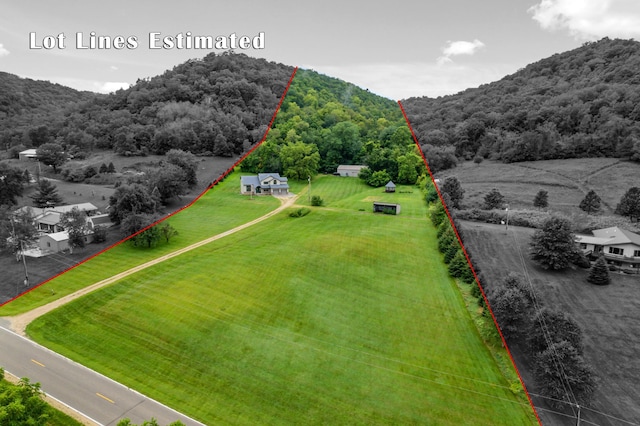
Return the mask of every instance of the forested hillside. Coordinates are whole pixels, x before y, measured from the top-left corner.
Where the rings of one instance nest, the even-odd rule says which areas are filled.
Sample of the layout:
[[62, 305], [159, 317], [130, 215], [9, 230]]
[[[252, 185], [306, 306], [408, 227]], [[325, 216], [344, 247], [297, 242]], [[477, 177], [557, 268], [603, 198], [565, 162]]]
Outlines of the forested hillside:
[[[243, 170], [254, 172], [279, 172], [293, 178], [304, 179], [317, 172], [334, 173], [340, 164], [360, 164], [368, 166], [360, 176], [372, 186], [381, 186], [391, 180], [412, 185], [423, 171], [423, 162], [417, 152], [410, 132], [396, 102], [380, 97], [346, 82], [307, 70], [298, 70], [273, 127], [266, 140], [253, 155], [246, 159], [242, 165]], [[290, 166], [295, 164], [303, 165], [297, 168]]]
[[456, 158], [472, 159], [476, 156], [509, 162], [584, 157], [629, 157], [640, 162], [640, 42], [606, 38], [597, 42], [585, 43], [582, 47], [538, 61], [496, 82], [467, 90], [455, 95], [436, 98], [412, 98], [401, 101], [433, 171], [455, 166]]
[[226, 52], [218, 55], [212, 53], [201, 59], [187, 61], [158, 76], [139, 80], [131, 88], [106, 95], [79, 92], [57, 85], [18, 78], [7, 74], [0, 75], [0, 87], [11, 87], [6, 91], [0, 91], [0, 140], [5, 150], [15, 146], [14, 153], [23, 148], [36, 148], [46, 143], [57, 143], [67, 152], [77, 157], [95, 149], [112, 150], [123, 155], [163, 154], [173, 148], [199, 153], [230, 156], [241, 152], [261, 139], [294, 68], [243, 55]]

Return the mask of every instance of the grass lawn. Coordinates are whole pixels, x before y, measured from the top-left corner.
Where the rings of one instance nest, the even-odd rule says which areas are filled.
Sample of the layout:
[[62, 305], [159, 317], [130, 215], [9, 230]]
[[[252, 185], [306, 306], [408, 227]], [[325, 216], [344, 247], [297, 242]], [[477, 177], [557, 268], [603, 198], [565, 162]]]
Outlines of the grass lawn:
[[[208, 424], [496, 424], [513, 425], [538, 423], [524, 395], [514, 393], [481, 340], [460, 293], [441, 260], [433, 227], [429, 224], [419, 191], [395, 194], [402, 202], [402, 212], [398, 217], [371, 213], [371, 197], [394, 197], [353, 180], [328, 176], [312, 181], [312, 193], [324, 197], [326, 208], [312, 208], [310, 215], [293, 219], [284, 212], [255, 226], [138, 273], [54, 311], [31, 324], [27, 332], [39, 342]], [[222, 222], [238, 212], [202, 204], [201, 209], [190, 208], [182, 213], [185, 223], [211, 217]], [[80, 276], [65, 276], [66, 281], [82, 281]]]
[[239, 196], [239, 173], [234, 173], [210, 190], [189, 208], [178, 213], [166, 220], [179, 232], [178, 236], [172, 238], [169, 243], [161, 244], [151, 249], [131, 246], [128, 242], [120, 244], [22, 296], [9, 304], [0, 307], [0, 316], [8, 316], [27, 311], [106, 278], [155, 258], [245, 223], [271, 211], [281, 204], [274, 197], [250, 197]]
[[[580, 325], [584, 334], [584, 357], [594, 368], [600, 380], [591, 405], [582, 408], [582, 419], [599, 425], [640, 424], [640, 387], [640, 359], [637, 355], [640, 351], [640, 301], [638, 297], [639, 276], [611, 273], [612, 284], [605, 286], [594, 286], [585, 281], [589, 270], [575, 269], [558, 272], [544, 270], [532, 262], [528, 255], [528, 245], [534, 229], [510, 227], [507, 235], [504, 226], [470, 222], [462, 222], [466, 247], [475, 259], [486, 278], [487, 287], [504, 277], [508, 272], [527, 273], [542, 305], [567, 313]], [[543, 424], [574, 425], [576, 420], [565, 416], [555, 416], [540, 409], [539, 413]], [[520, 365], [528, 389], [536, 394], [537, 388]], [[533, 401], [538, 407], [547, 407], [544, 400], [534, 396]], [[564, 414], [573, 414], [567, 407]], [[615, 420], [610, 415], [622, 420]]]
[[631, 187], [640, 185], [640, 164], [613, 159], [595, 158], [580, 159], [554, 160], [506, 164], [493, 161], [484, 161], [478, 165], [471, 162], [465, 162], [455, 168], [441, 172], [437, 177], [444, 181], [446, 176], [456, 176], [460, 181], [465, 192], [462, 204], [470, 208], [483, 206], [485, 194], [493, 188], [498, 189], [512, 209], [533, 208], [533, 199], [540, 189], [548, 191], [550, 209], [570, 215], [583, 214], [578, 205], [589, 190], [594, 189], [605, 204], [604, 209], [606, 213], [611, 214], [625, 192]]

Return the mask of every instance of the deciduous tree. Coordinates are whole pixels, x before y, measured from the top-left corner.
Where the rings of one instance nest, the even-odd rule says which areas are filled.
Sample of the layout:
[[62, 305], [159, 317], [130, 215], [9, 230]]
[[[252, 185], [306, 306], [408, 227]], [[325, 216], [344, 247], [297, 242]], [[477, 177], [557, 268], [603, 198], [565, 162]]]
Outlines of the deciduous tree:
[[306, 144], [302, 142], [293, 142], [281, 147], [280, 156], [284, 175], [291, 179], [298, 180], [306, 180], [309, 176], [314, 177], [318, 171], [320, 156], [317, 147], [312, 144]]
[[18, 197], [22, 196], [24, 189], [24, 176], [23, 172], [13, 167], [11, 167], [3, 163], [0, 163], [0, 205], [15, 205]]
[[69, 235], [69, 243], [71, 248], [81, 248], [85, 247], [85, 238], [89, 233], [89, 226], [87, 222], [87, 216], [85, 212], [79, 210], [78, 208], [74, 207], [71, 211], [63, 214], [60, 222], [62, 226]]
[[494, 188], [486, 194], [484, 198], [484, 207], [489, 210], [494, 209], [501, 208], [504, 202], [504, 196], [495, 188]]
[[52, 167], [54, 172], [57, 173], [60, 166], [66, 162], [67, 158], [62, 146], [56, 143], [46, 143], [37, 148], [36, 153], [38, 160], [43, 162], [43, 163]]
[[152, 214], [156, 212], [160, 201], [153, 196], [147, 188], [140, 184], [133, 184], [119, 186], [110, 198], [110, 207], [109, 214], [110, 218], [115, 224], [119, 224], [128, 216], [134, 214]]

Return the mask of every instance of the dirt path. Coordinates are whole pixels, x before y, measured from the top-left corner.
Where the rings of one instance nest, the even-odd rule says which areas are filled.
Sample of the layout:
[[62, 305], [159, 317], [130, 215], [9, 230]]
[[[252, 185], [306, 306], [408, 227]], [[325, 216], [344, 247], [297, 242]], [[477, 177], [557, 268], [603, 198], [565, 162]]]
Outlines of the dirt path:
[[25, 332], [27, 325], [37, 318], [61, 306], [100, 288], [113, 283], [135, 273], [162, 262], [190, 251], [254, 225], [275, 215], [287, 208], [293, 206], [300, 194], [285, 198], [279, 198], [282, 204], [274, 210], [258, 218], [221, 233], [152, 260], [95, 283], [82, 289], [25, 313], [11, 317], [3, 318], [9, 321], [11, 330], [20, 335], [26, 336]]

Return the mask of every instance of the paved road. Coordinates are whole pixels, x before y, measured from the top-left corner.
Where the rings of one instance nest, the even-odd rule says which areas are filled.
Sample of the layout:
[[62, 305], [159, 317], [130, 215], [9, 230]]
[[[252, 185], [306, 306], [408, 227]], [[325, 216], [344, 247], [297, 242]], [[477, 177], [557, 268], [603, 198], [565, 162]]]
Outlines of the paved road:
[[58, 354], [8, 330], [6, 320], [0, 323], [0, 366], [13, 375], [20, 377], [28, 377], [32, 383], [39, 382], [47, 395], [56, 399], [100, 425], [115, 425], [120, 419], [127, 417], [135, 424], [140, 424], [145, 420], [156, 418], [161, 426], [179, 420], [186, 425], [201, 425], [203, 424], [178, 413], [163, 405]]

